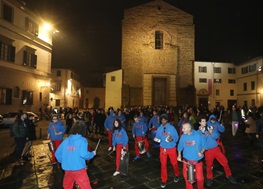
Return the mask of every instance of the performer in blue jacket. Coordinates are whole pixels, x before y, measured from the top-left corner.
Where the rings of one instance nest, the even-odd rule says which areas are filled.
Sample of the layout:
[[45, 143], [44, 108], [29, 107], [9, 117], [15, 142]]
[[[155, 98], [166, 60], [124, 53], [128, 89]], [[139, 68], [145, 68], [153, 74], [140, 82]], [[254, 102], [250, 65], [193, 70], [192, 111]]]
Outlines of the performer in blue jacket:
[[160, 125], [160, 116], [158, 115], [156, 110], [153, 110], [153, 115], [150, 120], [148, 126], [149, 131], [151, 131], [151, 135], [153, 146], [153, 148], [159, 148], [160, 146], [160, 144], [159, 143], [154, 141], [155, 135], [156, 137], [156, 132]]
[[197, 183], [197, 188], [200, 189], [204, 189], [203, 165], [201, 160], [204, 156], [204, 154], [206, 147], [205, 141], [205, 137], [197, 131], [193, 130], [192, 129], [190, 123], [184, 123], [182, 129], [183, 133], [179, 141], [178, 148], [178, 156], [177, 160], [182, 162], [182, 151], [183, 153], [184, 162], [183, 165], [183, 175], [185, 180], [186, 188], [187, 189], [193, 189], [192, 183], [188, 182], [187, 171], [187, 164], [190, 164], [195, 166], [195, 175]]
[[215, 130], [213, 126], [209, 126], [208, 127], [205, 116], [199, 121], [200, 125], [199, 129], [204, 136], [205, 136], [206, 142], [206, 149], [205, 154], [206, 168], [207, 176], [206, 174], [207, 179], [206, 184], [208, 186], [212, 186], [213, 180], [213, 170], [212, 168], [214, 164], [214, 159], [215, 159], [223, 166], [226, 176], [230, 181], [231, 183], [235, 184], [237, 183], [233, 176], [226, 157], [223, 153], [218, 146], [217, 140], [220, 136], [219, 132]]
[[54, 152], [52, 152], [52, 156], [51, 163], [56, 165], [57, 161], [55, 157], [55, 154], [54, 154], [56, 150], [59, 146], [61, 143], [63, 139], [64, 134], [66, 130], [66, 128], [63, 124], [58, 118], [58, 116], [59, 115], [56, 114], [52, 115], [52, 122], [48, 125], [48, 129], [47, 134], [48, 134], [47, 139], [50, 139], [54, 146]]
[[63, 181], [63, 185], [64, 189], [72, 189], [75, 181], [78, 184], [81, 189], [92, 189], [90, 183], [89, 176], [88, 178], [87, 171], [86, 160], [90, 160], [91, 159], [96, 155], [96, 151], [90, 152], [88, 150], [88, 143], [87, 139], [82, 136], [82, 128], [78, 126], [73, 126], [70, 131], [70, 133], [69, 137], [64, 140], [58, 148], [56, 152], [55, 153], [56, 159], [60, 162], [65, 173]]
[[216, 116], [213, 114], [209, 116], [209, 119], [206, 124], [208, 127], [212, 126], [215, 133], [216, 132], [217, 132], [219, 136], [217, 140], [217, 144], [218, 144], [220, 148], [224, 155], [225, 153], [225, 149], [221, 139], [220, 134], [221, 133], [225, 132], [225, 128], [223, 124], [221, 124], [216, 120]]
[[142, 142], [143, 140], [146, 149], [147, 157], [149, 158], [151, 156], [149, 152], [149, 144], [146, 135], [146, 133], [148, 129], [145, 123], [143, 122], [139, 122], [138, 116], [136, 114], [134, 117], [134, 121], [132, 131], [133, 138], [135, 139], [135, 148], [136, 158], [135, 156], [134, 160], [138, 160], [140, 157], [140, 152], [138, 146], [138, 142]]
[[112, 149], [112, 135], [113, 123], [116, 119], [116, 113], [112, 110], [110, 110], [110, 114], [106, 119], [104, 123], [104, 127], [105, 127], [108, 133], [108, 144], [109, 146], [108, 151], [111, 151]]
[[122, 124], [120, 120], [118, 119], [117, 118], [114, 122], [113, 130], [112, 145], [115, 151], [116, 148], [116, 170], [113, 175], [114, 176], [115, 176], [121, 173], [119, 171], [120, 166], [121, 154], [123, 151], [124, 150], [128, 151], [128, 138], [127, 134], [125, 130], [122, 126]]
[[161, 178], [162, 182], [161, 184], [161, 188], [165, 188], [166, 187], [166, 183], [168, 179], [167, 170], [167, 158], [169, 157], [171, 163], [173, 167], [174, 177], [174, 182], [178, 182], [179, 180], [179, 172], [177, 159], [176, 144], [178, 140], [178, 134], [174, 126], [173, 126], [169, 123], [168, 122], [168, 118], [166, 114], [162, 114], [160, 118], [162, 124], [160, 126], [157, 130], [156, 135], [154, 139], [155, 141], [160, 143], [160, 152], [161, 172]]

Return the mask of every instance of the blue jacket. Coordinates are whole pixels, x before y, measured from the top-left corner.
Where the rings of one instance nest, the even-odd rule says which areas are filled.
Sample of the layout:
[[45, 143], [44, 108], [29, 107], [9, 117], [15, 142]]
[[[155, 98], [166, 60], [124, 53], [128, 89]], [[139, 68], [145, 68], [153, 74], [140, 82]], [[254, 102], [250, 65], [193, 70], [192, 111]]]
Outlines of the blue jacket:
[[104, 127], [107, 129], [112, 130], [114, 121], [115, 121], [117, 117], [113, 115], [115, 113], [112, 111], [110, 111], [110, 114], [106, 119], [104, 123]]
[[88, 151], [88, 144], [87, 139], [83, 137], [80, 135], [74, 135], [72, 134], [62, 142], [58, 148], [55, 153], [55, 155], [57, 159], [62, 165], [62, 169], [64, 170], [71, 171], [75, 171], [80, 170], [84, 168], [86, 168], [86, 160], [92, 159], [94, 157], [94, 153]]
[[200, 130], [196, 131], [199, 132], [203, 135], [204, 135], [205, 139], [206, 143], [206, 150], [208, 150], [216, 147], [217, 145], [218, 147], [218, 144], [216, 140], [220, 137], [220, 135], [217, 131], [213, 130], [211, 134], [209, 131], [205, 131], [205, 133], [203, 134]]
[[182, 134], [181, 138], [180, 138], [178, 146], [178, 150], [179, 152], [183, 151], [183, 157], [187, 160], [197, 161], [203, 158], [204, 156], [203, 154], [200, 158], [198, 155], [202, 148], [207, 149], [206, 144], [205, 137], [201, 134], [195, 130], [192, 130], [192, 132], [190, 135], [186, 134]]
[[[50, 136], [51, 141], [58, 140], [63, 140], [63, 136], [66, 130], [64, 125], [63, 124], [59, 119], [57, 122], [58, 123], [51, 122], [48, 126], [48, 131], [47, 131]], [[59, 135], [55, 135], [56, 131], [58, 134], [58, 132], [62, 132], [63, 133]]]
[[[156, 134], [156, 138], [160, 139], [161, 141], [160, 140], [160, 145], [162, 148], [166, 148], [166, 149], [170, 148], [174, 148], [175, 147], [178, 140], [178, 134], [175, 128], [170, 123], [166, 123], [166, 126], [164, 130], [164, 126], [161, 124], [157, 130]], [[166, 142], [166, 138], [168, 137], [169, 134], [173, 139], [171, 142]]]
[[136, 136], [145, 136], [148, 128], [147, 127], [145, 123], [143, 122], [134, 122], [132, 130], [132, 134]]
[[124, 114], [120, 114], [122, 115], [118, 115], [117, 114], [116, 119], [119, 119], [121, 121], [123, 129], [124, 128], [126, 128], [126, 122], [125, 124], [126, 119]]
[[225, 131], [225, 127], [223, 125], [219, 125], [221, 124], [217, 121], [216, 120], [213, 124], [211, 121], [212, 118], [216, 119], [216, 116], [212, 114], [213, 115], [210, 115], [209, 119], [206, 124], [208, 127], [211, 126], [213, 126], [213, 130], [217, 132], [220, 132], [221, 133]]
[[159, 121], [160, 117], [157, 115], [156, 115], [152, 117], [149, 122], [148, 127], [149, 129], [153, 127], [155, 127], [157, 130], [160, 125], [160, 119]]
[[126, 132], [125, 129], [122, 128], [120, 131], [120, 132], [117, 130], [114, 131], [112, 135], [112, 145], [115, 146], [117, 144], [123, 144], [123, 145], [125, 148], [128, 143], [128, 137]]
[[139, 122], [143, 122], [147, 125], [148, 120], [147, 119], [145, 116], [138, 116], [138, 118]]

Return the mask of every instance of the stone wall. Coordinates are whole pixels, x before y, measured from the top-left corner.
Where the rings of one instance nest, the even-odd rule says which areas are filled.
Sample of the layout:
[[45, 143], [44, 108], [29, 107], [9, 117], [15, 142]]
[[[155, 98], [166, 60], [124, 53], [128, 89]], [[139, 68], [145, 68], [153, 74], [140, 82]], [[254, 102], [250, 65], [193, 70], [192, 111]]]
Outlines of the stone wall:
[[[169, 103], [176, 104], [176, 92], [181, 92], [178, 89], [193, 85], [193, 66], [192, 62], [194, 59], [194, 32], [193, 17], [190, 15], [162, 1], [154, 1], [126, 10], [125, 10], [122, 28], [122, 68], [124, 71], [124, 78], [123, 83], [133, 88], [142, 88], [141, 93], [147, 92], [146, 94], [138, 95], [136, 96], [143, 96], [143, 105], [151, 105], [151, 84], [151, 80], [144, 81], [145, 77], [144, 74], [151, 75], [163, 75], [174, 78], [176, 86], [168, 86], [169, 90]], [[155, 49], [155, 32], [160, 30], [163, 34], [163, 49]], [[132, 96], [129, 98], [137, 98]]]

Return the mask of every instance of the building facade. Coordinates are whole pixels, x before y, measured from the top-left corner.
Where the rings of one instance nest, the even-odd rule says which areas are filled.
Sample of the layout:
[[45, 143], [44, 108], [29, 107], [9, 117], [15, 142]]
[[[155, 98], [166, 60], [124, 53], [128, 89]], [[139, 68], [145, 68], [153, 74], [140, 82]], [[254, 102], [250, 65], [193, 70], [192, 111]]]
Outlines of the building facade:
[[167, 105], [174, 106], [194, 103], [195, 95], [193, 74], [194, 46], [195, 31], [193, 21], [193, 16], [171, 5], [159, 0], [157, 0], [128, 9], [124, 11], [124, 17], [122, 23], [122, 61], [123, 79], [122, 92], [119, 98], [123, 105], [123, 98], [128, 106], [144, 105], [154, 105], [152, 106]]
[[237, 67], [232, 63], [209, 62], [205, 62], [195, 61], [194, 72], [194, 76], [196, 92], [196, 97], [197, 107], [204, 106], [210, 109], [219, 106], [229, 107], [237, 103], [237, 97], [238, 93], [237, 86], [237, 78], [236, 73]]
[[83, 106], [82, 96], [83, 90], [81, 89], [81, 85], [79, 81], [79, 75], [69, 69], [56, 68], [52, 68], [51, 82], [50, 99], [50, 106], [52, 106], [52, 108], [69, 107], [74, 108], [72, 107], [82, 108]]
[[83, 89], [83, 107], [84, 109], [88, 109], [95, 108], [95, 109], [100, 108], [105, 109], [105, 89], [104, 87], [100, 88], [94, 88], [86, 87], [84, 88]]
[[241, 106], [253, 107], [256, 106], [258, 107], [263, 106], [263, 74], [262, 70], [263, 62], [263, 57], [256, 57], [238, 66], [237, 71], [236, 79], [237, 81], [237, 104]]
[[45, 23], [22, 3], [15, 0], [0, 0], [0, 113], [4, 113], [14, 111], [18, 111], [19, 109], [38, 112], [38, 111], [41, 106], [49, 104], [49, 89], [51, 70], [52, 44], [52, 35], [53, 31], [45, 27]]

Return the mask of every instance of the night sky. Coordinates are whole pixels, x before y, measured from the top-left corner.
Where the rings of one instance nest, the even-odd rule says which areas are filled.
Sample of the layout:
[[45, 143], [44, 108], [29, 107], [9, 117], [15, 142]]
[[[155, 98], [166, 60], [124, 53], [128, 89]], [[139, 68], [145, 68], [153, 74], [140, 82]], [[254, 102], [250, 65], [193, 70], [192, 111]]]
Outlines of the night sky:
[[[102, 80], [97, 78], [94, 73], [103, 73], [121, 68], [121, 22], [124, 9], [152, 1], [150, 0], [24, 0], [29, 8], [46, 20], [50, 20], [56, 29], [60, 31], [53, 39], [53, 54], [52, 67], [57, 68], [67, 68], [72, 69], [80, 75], [82, 86], [101, 86]], [[244, 62], [252, 58], [263, 55], [263, 31], [262, 27], [263, 19], [260, 0], [163, 0], [166, 2], [194, 16], [195, 32], [195, 61], [231, 62], [237, 64]]]

